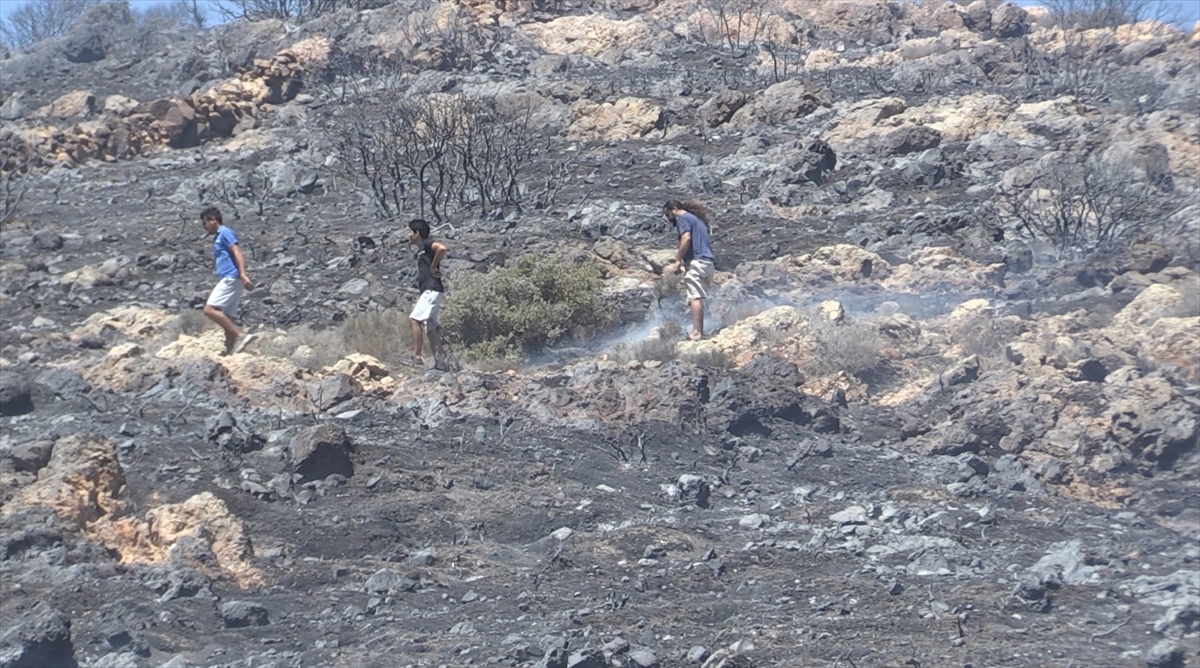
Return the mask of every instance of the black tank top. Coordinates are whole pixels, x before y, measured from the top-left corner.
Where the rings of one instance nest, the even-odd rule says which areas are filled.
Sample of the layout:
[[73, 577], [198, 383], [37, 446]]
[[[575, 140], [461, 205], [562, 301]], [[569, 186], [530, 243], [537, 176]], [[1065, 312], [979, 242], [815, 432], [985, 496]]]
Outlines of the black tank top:
[[444, 292], [444, 287], [441, 279], [433, 275], [431, 266], [435, 253], [432, 247], [433, 242], [427, 239], [422, 242], [417, 255], [418, 273], [417, 281], [419, 289], [423, 292], [428, 291]]

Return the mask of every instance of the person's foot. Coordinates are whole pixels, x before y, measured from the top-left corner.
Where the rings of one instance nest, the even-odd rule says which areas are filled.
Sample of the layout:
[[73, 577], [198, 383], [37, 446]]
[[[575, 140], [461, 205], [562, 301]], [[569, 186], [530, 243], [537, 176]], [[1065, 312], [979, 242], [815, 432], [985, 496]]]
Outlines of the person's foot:
[[411, 356], [406, 360], [405, 360], [407, 364], [414, 366], [420, 367], [424, 367], [424, 362], [422, 358], [417, 356]]
[[688, 340], [693, 341], [699, 341], [703, 339], [702, 333], [692, 331], [688, 335]]
[[241, 353], [250, 342], [259, 337], [259, 333], [253, 333], [251, 334], [246, 334], [238, 338], [231, 350], [230, 354]]

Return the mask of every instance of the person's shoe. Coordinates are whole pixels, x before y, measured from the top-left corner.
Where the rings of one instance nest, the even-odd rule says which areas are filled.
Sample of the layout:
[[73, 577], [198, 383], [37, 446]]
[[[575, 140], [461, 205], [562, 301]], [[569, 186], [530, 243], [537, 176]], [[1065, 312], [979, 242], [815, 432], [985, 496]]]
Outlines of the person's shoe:
[[424, 362], [422, 358], [415, 356], [411, 356], [405, 360], [407, 364], [418, 367], [424, 367]]
[[688, 334], [687, 339], [690, 341], [698, 341], [702, 340], [703, 336], [701, 333], [696, 332], [692, 332]]
[[246, 334], [240, 337], [236, 342], [231, 351], [231, 354], [236, 354], [242, 352], [249, 343], [259, 337], [259, 333], [253, 333], [251, 334]]

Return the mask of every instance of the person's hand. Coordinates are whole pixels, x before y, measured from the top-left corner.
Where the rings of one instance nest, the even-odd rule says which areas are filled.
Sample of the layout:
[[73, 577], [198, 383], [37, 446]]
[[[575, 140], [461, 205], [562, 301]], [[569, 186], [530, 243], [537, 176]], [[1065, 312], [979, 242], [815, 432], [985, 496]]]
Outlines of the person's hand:
[[432, 266], [431, 269], [431, 273], [433, 277], [440, 279], [443, 275], [439, 266]]
[[677, 274], [682, 273], [682, 263], [678, 260], [674, 260], [671, 266], [672, 273]]
[[243, 285], [246, 290], [253, 290], [254, 286], [253, 282], [246, 276], [242, 276], [241, 281]]

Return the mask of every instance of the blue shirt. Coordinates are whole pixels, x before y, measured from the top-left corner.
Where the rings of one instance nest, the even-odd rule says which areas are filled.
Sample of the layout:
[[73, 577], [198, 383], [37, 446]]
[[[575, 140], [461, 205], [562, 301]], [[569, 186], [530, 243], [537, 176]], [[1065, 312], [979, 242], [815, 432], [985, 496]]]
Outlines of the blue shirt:
[[231, 277], [236, 278], [240, 276], [237, 266], [233, 258], [232, 249], [238, 242], [236, 235], [230, 228], [223, 225], [218, 228], [213, 244], [216, 273], [218, 277], [223, 278]]
[[691, 247], [685, 255], [684, 261], [689, 262], [696, 258], [713, 260], [714, 256], [710, 246], [710, 242], [708, 226], [700, 218], [689, 212], [685, 212], [676, 219], [677, 231], [680, 238], [686, 233], [691, 233]]

